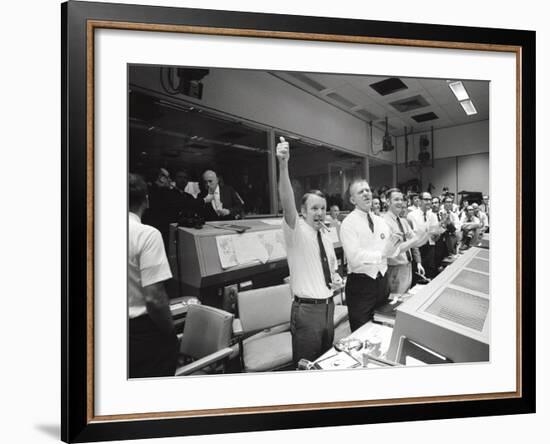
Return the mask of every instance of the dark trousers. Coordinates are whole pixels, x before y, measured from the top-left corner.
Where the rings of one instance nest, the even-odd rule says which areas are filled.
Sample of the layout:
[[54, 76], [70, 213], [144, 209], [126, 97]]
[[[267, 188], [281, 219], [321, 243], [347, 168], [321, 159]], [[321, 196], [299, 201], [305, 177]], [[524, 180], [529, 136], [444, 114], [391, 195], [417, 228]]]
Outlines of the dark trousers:
[[291, 316], [291, 325], [290, 325], [292, 337], [293, 359], [294, 365], [297, 366], [299, 360], [304, 358], [312, 362], [332, 347], [334, 338], [334, 304], [332, 300], [327, 304], [315, 304], [301, 303], [294, 301], [292, 305]]
[[435, 273], [437, 274], [440, 266], [442, 265], [442, 262], [445, 257], [448, 256], [447, 249], [447, 245], [446, 245], [444, 237], [440, 237], [436, 242], [434, 249], [434, 265]]
[[178, 341], [175, 334], [169, 335], [159, 330], [150, 317], [146, 314], [134, 319], [130, 319], [129, 324], [129, 378], [173, 376], [177, 367]]
[[419, 248], [420, 253], [421, 257], [421, 263], [426, 273], [426, 276], [431, 279], [436, 276], [437, 272], [435, 266], [435, 245], [430, 245], [427, 243]]
[[364, 274], [357, 274], [353, 273], [348, 275], [345, 289], [346, 301], [348, 308], [350, 328], [352, 332], [356, 330], [363, 325], [372, 319], [375, 308], [386, 303], [388, 294], [387, 289], [386, 277], [379, 274], [375, 280]]

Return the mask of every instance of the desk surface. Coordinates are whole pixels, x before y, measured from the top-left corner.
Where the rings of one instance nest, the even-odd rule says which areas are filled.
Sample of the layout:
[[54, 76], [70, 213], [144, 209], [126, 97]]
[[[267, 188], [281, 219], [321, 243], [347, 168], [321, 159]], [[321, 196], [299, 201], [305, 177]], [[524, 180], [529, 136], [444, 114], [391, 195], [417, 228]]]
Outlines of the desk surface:
[[[368, 340], [372, 340], [376, 338], [380, 339], [381, 343], [381, 349], [380, 358], [384, 359], [389, 348], [393, 329], [388, 326], [379, 324], [369, 321], [358, 329], [350, 334], [346, 339], [359, 339], [363, 344]], [[315, 362], [319, 362], [320, 361], [340, 353], [333, 346], [332, 348], [319, 357]], [[362, 354], [364, 349], [364, 345], [362, 349], [357, 351], [351, 351], [350, 354], [361, 363], [362, 361]], [[365, 368], [378, 368], [381, 366], [369, 361]]]

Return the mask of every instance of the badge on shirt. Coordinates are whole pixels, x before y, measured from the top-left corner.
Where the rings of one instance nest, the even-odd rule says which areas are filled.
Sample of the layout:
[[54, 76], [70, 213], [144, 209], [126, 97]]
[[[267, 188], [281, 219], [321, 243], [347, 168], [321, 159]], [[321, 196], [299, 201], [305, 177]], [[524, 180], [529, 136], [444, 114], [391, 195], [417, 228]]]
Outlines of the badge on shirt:
[[385, 239], [385, 235], [386, 234], [382, 233], [381, 232], [380, 237], [382, 240]]

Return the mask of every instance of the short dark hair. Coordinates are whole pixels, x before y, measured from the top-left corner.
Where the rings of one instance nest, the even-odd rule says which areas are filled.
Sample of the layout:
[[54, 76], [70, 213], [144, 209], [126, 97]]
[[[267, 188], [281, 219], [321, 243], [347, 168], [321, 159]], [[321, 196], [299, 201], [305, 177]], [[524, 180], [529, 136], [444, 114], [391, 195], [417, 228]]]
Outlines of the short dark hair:
[[392, 195], [394, 193], [399, 193], [403, 194], [401, 190], [398, 188], [390, 188], [390, 189], [386, 191], [386, 199], [389, 201], [391, 201]]
[[326, 198], [323, 192], [319, 190], [315, 189], [311, 189], [313, 190], [310, 190], [304, 194], [301, 201], [301, 205], [302, 207], [306, 207], [307, 202], [308, 198], [312, 195], [315, 195], [326, 200]]
[[139, 209], [140, 206], [146, 201], [148, 190], [147, 185], [143, 177], [137, 174], [129, 173], [129, 207], [130, 211]]

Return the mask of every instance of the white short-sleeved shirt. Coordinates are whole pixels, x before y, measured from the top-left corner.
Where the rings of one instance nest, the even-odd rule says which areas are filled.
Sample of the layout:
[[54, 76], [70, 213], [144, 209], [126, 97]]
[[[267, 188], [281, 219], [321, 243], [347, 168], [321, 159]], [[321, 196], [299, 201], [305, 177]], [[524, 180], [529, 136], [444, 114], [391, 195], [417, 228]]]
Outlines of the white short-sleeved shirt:
[[[320, 251], [317, 239], [317, 231], [309, 225], [301, 218], [297, 217], [294, 229], [289, 226], [283, 218], [282, 228], [287, 252], [287, 257], [290, 273], [290, 284], [293, 294], [302, 298], [325, 299], [332, 295], [332, 290], [327, 287], [325, 281], [321, 261]], [[331, 272], [337, 270], [337, 261], [332, 241], [328, 237], [322, 229], [321, 237], [328, 261]]]
[[481, 224], [480, 219], [475, 216], [473, 216], [470, 218], [469, 219], [467, 214], [463, 214], [463, 215], [460, 220], [461, 227], [462, 226], [469, 223]]
[[379, 272], [384, 275], [387, 269], [387, 258], [382, 255], [382, 252], [391, 235], [390, 229], [382, 217], [371, 214], [373, 222], [374, 231], [371, 231], [368, 222], [367, 213], [359, 209], [355, 209], [343, 220], [340, 232], [340, 237], [348, 263], [349, 271], [353, 273], [365, 274], [375, 279]]
[[156, 228], [148, 225], [142, 224], [140, 219], [135, 213], [129, 213], [129, 234], [128, 257], [128, 295], [129, 317], [135, 318], [147, 312], [143, 288], [150, 285], [170, 279], [172, 276], [166, 255], [161, 234]]

